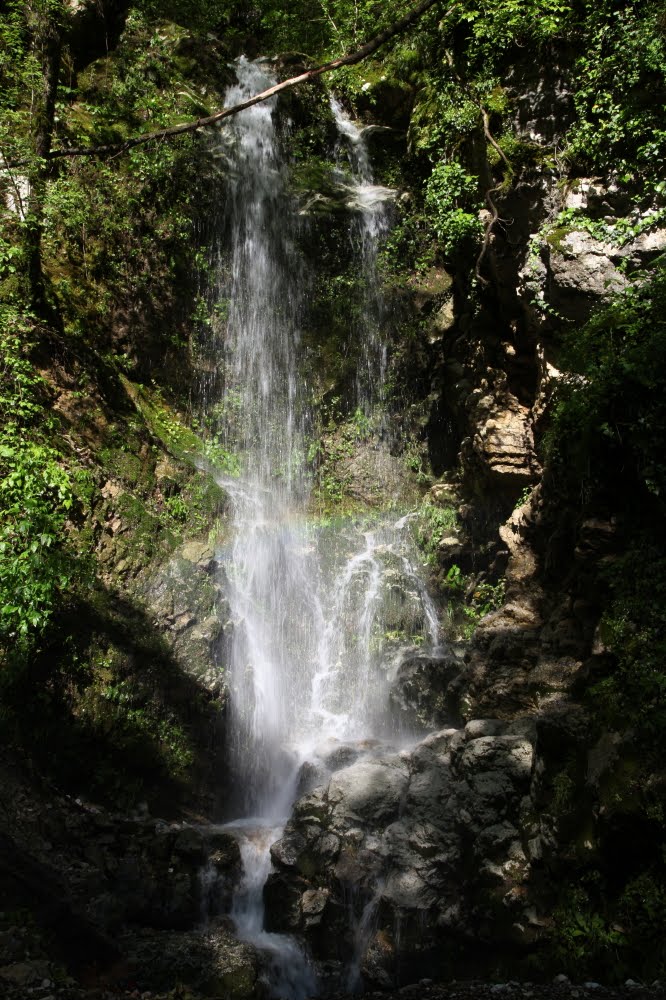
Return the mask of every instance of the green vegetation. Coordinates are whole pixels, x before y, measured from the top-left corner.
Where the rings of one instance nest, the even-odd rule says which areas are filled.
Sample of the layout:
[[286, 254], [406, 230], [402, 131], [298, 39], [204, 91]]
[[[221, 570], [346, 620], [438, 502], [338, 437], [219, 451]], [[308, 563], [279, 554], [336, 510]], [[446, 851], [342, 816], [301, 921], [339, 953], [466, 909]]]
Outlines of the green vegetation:
[[431, 213], [433, 228], [442, 245], [442, 252], [449, 259], [458, 252], [464, 251], [466, 244], [479, 242], [482, 230], [477, 211], [472, 213], [469, 208], [479, 209], [478, 194], [478, 179], [465, 172], [460, 163], [437, 163], [427, 181], [425, 199], [425, 209]]
[[36, 0], [34, 4], [7, 3], [0, 17], [0, 158], [17, 164], [0, 172], [0, 729], [2, 741], [17, 742], [49, 775], [112, 804], [129, 805], [140, 795], [173, 809], [200, 761], [190, 722], [205, 731], [208, 694], [184, 679], [154, 621], [146, 617], [138, 591], [150, 565], [168, 558], [181, 541], [210, 532], [225, 502], [221, 489], [199, 466], [234, 474], [238, 464], [220, 445], [193, 432], [174, 400], [186, 400], [194, 379], [189, 346], [194, 311], [207, 277], [199, 247], [214, 211], [212, 179], [220, 170], [203, 136], [109, 160], [65, 159], [46, 167], [43, 157], [49, 149], [120, 141], [139, 130], [204, 113], [218, 105], [228, 78], [226, 48], [204, 33], [231, 21], [231, 5], [210, 3], [130, 4], [127, 18], [104, 24], [104, 50], [96, 51], [95, 31], [81, 28], [76, 10], [58, 0]]
[[448, 630], [450, 638], [471, 638], [478, 624], [485, 615], [501, 606], [504, 598], [504, 581], [493, 583], [476, 578], [471, 574], [463, 572], [460, 566], [447, 555], [445, 540], [450, 537], [455, 549], [460, 526], [457, 507], [453, 504], [441, 504], [428, 499], [420, 507], [415, 525], [416, 541], [424, 555], [426, 564], [430, 567], [433, 581], [445, 603], [448, 620]]
[[419, 510], [419, 517], [416, 527], [416, 539], [429, 565], [434, 565], [437, 561], [442, 541], [447, 534], [455, 534], [458, 524], [457, 508], [453, 505], [445, 506], [430, 502], [425, 502]]
[[73, 468], [63, 454], [49, 443], [54, 424], [45, 418], [46, 384], [29, 359], [29, 345], [26, 340], [35, 330], [29, 319], [10, 307], [2, 309], [0, 393], [0, 647], [16, 666], [20, 666], [34, 652], [40, 636], [68, 591], [83, 574], [82, 554], [67, 542], [64, 525], [74, 516], [87, 484], [85, 471]]
[[[564, 964], [574, 976], [610, 966], [618, 978], [637, 974], [653, 978], [664, 974], [663, 953], [654, 943], [666, 930], [663, 801], [666, 718], [666, 681], [663, 609], [666, 598], [666, 548], [664, 498], [666, 494], [666, 413], [663, 402], [666, 379], [666, 271], [661, 261], [591, 319], [584, 329], [569, 333], [564, 349], [567, 366], [572, 373], [558, 389], [551, 430], [546, 439], [547, 481], [553, 507], [566, 508], [582, 523], [591, 512], [614, 511], [609, 534], [599, 550], [595, 588], [604, 608], [598, 632], [603, 651], [585, 696], [596, 729], [626, 734], [618, 750], [618, 759], [599, 789], [605, 818], [599, 825], [598, 851], [575, 850], [580, 888], [562, 895], [558, 920], [558, 943]], [[607, 860], [614, 850], [615, 830], [622, 830], [625, 842], [641, 843], [641, 853], [614, 870]], [[559, 811], [571, 813], [572, 804], [556, 794], [553, 802]]]
[[606, 485], [607, 470], [626, 462], [623, 490], [638, 505], [651, 497], [659, 504], [666, 493], [666, 470], [660, 446], [666, 434], [666, 410], [661, 390], [666, 376], [666, 326], [664, 320], [666, 301], [666, 268], [659, 262], [653, 272], [645, 274], [607, 307], [596, 314], [585, 329], [569, 336], [566, 354], [567, 367], [572, 373], [559, 390], [548, 447], [551, 460], [567, 471], [567, 480], [574, 479], [585, 495]]

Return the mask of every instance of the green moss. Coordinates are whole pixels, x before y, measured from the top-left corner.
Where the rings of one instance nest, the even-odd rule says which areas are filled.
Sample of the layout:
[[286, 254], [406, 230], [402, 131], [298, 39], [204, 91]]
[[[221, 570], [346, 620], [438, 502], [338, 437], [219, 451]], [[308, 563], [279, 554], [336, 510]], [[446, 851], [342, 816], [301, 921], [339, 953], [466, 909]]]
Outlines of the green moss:
[[569, 234], [575, 231], [575, 226], [571, 225], [560, 225], [548, 230], [545, 234], [546, 243], [557, 253], [561, 255], [565, 255], [570, 252], [570, 248], [568, 248], [564, 241]]
[[195, 468], [205, 465], [211, 466], [215, 471], [238, 475], [239, 469], [239, 460], [218, 444], [217, 439], [207, 440], [196, 434], [164, 400], [160, 391], [155, 387], [150, 389], [142, 385], [135, 384], [122, 377], [126, 390], [144, 419], [150, 431], [171, 455]]
[[131, 489], [139, 489], [143, 491], [153, 488], [155, 484], [154, 474], [149, 465], [134, 451], [127, 450], [127, 446], [120, 448], [104, 448], [99, 453], [99, 460], [102, 465], [114, 478], [118, 479], [126, 486]]
[[[537, 167], [544, 164], [552, 154], [548, 147], [532, 141], [522, 139], [508, 132], [496, 141], [515, 172], [520, 169]], [[487, 150], [488, 161], [493, 167], [506, 166], [496, 148], [489, 143]], [[510, 183], [511, 177], [506, 177], [506, 182]]]

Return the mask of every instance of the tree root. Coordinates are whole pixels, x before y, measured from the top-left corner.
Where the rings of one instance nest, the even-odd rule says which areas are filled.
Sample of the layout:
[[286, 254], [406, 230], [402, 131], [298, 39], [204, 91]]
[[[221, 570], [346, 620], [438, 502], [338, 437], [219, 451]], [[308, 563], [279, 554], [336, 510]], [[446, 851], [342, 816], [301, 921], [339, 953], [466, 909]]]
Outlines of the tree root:
[[[490, 282], [481, 274], [481, 266], [489, 247], [493, 229], [499, 218], [499, 212], [492, 196], [503, 189], [505, 181], [485, 191], [485, 200], [491, 212], [491, 218], [486, 225], [482, 245], [475, 266], [475, 274], [478, 280], [485, 288]], [[509, 179], [513, 176], [514, 170], [511, 164], [491, 133], [489, 115], [486, 109], [480, 105], [484, 132], [487, 140], [494, 148], [506, 165]]]

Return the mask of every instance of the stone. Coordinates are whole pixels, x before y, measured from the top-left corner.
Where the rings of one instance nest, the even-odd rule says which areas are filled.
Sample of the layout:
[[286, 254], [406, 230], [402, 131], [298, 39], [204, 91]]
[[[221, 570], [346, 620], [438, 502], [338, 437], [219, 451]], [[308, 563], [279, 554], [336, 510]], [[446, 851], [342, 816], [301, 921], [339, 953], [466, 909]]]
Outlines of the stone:
[[406, 765], [398, 759], [373, 761], [369, 760], [362, 760], [341, 771], [334, 774], [328, 786], [328, 798], [334, 816], [357, 817], [366, 821], [379, 822], [386, 822], [398, 815], [401, 798], [407, 786], [408, 778]]
[[236, 940], [229, 931], [221, 927], [214, 927], [205, 932], [144, 932], [126, 939], [123, 943], [135, 969], [133, 977], [140, 990], [154, 990], [165, 991], [173, 989], [173, 984], [177, 983], [208, 996], [232, 996], [238, 1000], [255, 1000], [260, 970], [260, 959], [252, 947]]
[[503, 376], [495, 372], [496, 383], [490, 392], [481, 387], [471, 393], [467, 401], [470, 422], [474, 431], [461, 443], [461, 458], [466, 476], [477, 482], [480, 477], [512, 488], [533, 481], [539, 469], [535, 453], [530, 410], [502, 387]]
[[220, 831], [216, 831], [212, 833], [205, 832], [205, 844], [208, 856], [218, 870], [232, 870], [239, 869], [241, 864], [240, 848], [237, 839], [230, 834]]
[[51, 972], [50, 964], [44, 960], [34, 960], [14, 963], [0, 967], [0, 979], [12, 986], [26, 988], [30, 987], [41, 986], [44, 979], [50, 980]]
[[301, 912], [307, 928], [321, 923], [323, 912], [329, 899], [330, 894], [328, 890], [308, 890], [301, 896]]
[[435, 343], [443, 337], [447, 333], [452, 330], [455, 324], [455, 312], [453, 298], [446, 301], [437, 311], [431, 319], [429, 335], [429, 339], [431, 343]]
[[466, 740], [472, 740], [487, 736], [494, 736], [502, 733], [505, 728], [505, 724], [501, 720], [491, 719], [484, 719], [482, 720], [470, 720], [466, 725], [464, 731]]
[[418, 653], [406, 656], [399, 665], [390, 690], [390, 700], [404, 719], [412, 718], [417, 724], [427, 728], [438, 729], [447, 722], [458, 721], [459, 711], [456, 681], [461, 671], [460, 661], [453, 651], [443, 647], [436, 654]]

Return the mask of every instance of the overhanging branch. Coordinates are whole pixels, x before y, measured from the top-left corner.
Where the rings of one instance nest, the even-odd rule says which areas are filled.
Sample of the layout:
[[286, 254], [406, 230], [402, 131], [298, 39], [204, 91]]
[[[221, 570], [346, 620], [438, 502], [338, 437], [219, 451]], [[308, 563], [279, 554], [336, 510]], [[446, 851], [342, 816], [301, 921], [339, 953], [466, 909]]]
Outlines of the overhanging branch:
[[[204, 128], [211, 127], [240, 112], [269, 99], [282, 91], [313, 79], [325, 73], [361, 62], [393, 38], [405, 31], [440, 0], [422, 0], [412, 10], [389, 27], [376, 35], [356, 51], [281, 82], [239, 104], [199, 119], [133, 137], [121, 143], [98, 146], [51, 150], [46, 157], [50, 160], [67, 157], [118, 155], [138, 146], [157, 141], [169, 139]], [[22, 164], [14, 163], [6, 166], [17, 166]], [[455, 5], [445, 13], [451, 13]]]

